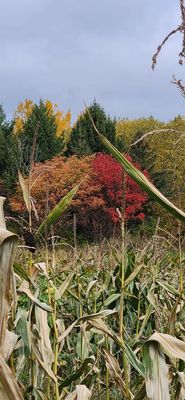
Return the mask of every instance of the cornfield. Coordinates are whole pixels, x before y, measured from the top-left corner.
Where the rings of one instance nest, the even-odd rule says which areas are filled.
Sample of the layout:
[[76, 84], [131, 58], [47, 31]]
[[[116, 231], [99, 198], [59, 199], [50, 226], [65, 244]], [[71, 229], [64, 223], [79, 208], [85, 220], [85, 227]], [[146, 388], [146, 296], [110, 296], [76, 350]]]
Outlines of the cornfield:
[[[71, 247], [54, 236], [48, 236], [52, 226], [65, 210], [78, 189], [76, 186], [55, 208], [41, 224], [36, 234], [37, 239], [42, 237], [42, 246], [37, 254], [32, 254], [18, 246], [17, 236], [7, 230], [3, 210], [4, 199], [1, 197], [0, 230], [0, 303], [1, 307], [0, 322], [0, 399], [10, 400], [31, 399], [79, 400], [92, 399], [109, 400], [118, 399], [138, 400], [147, 398], [152, 400], [185, 399], [185, 383], [184, 364], [185, 360], [184, 295], [184, 279], [183, 272], [184, 260], [182, 248], [177, 251], [175, 239], [160, 238], [157, 231], [154, 239], [138, 248], [128, 237], [122, 219], [122, 235], [120, 243], [103, 241], [99, 246]], [[131, 165], [105, 137], [98, 132], [99, 138], [132, 178], [160, 204], [181, 221], [185, 222], [185, 214], [166, 199], [141, 172]], [[19, 173], [19, 178], [31, 222], [31, 206], [29, 189], [25, 185], [23, 177]]]

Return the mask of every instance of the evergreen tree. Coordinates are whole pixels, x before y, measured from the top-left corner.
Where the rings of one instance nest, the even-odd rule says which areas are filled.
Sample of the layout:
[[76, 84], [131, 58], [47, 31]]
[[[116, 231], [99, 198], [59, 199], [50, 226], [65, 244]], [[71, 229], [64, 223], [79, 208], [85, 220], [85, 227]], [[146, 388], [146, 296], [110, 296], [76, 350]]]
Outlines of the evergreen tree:
[[19, 155], [18, 152], [18, 148], [13, 136], [13, 122], [8, 123], [6, 120], [6, 116], [2, 106], [0, 106], [0, 175], [3, 185], [6, 190], [11, 191], [14, 189], [17, 178], [17, 168]]
[[[99, 152], [105, 152], [105, 149], [100, 142], [95, 131], [89, 116], [88, 112], [85, 110], [80, 116], [72, 129], [70, 139], [68, 146], [67, 155], [75, 154], [79, 156], [88, 155]], [[115, 129], [116, 121], [111, 119], [110, 117], [106, 115], [104, 110], [95, 100], [92, 105], [88, 109], [98, 130], [102, 133], [109, 139], [111, 143], [115, 144]]]
[[39, 104], [34, 104], [33, 109], [31, 113], [25, 122], [22, 132], [19, 133], [18, 138], [20, 150], [20, 163], [23, 171], [28, 172], [29, 170], [31, 159], [35, 162], [43, 162], [49, 159], [58, 154], [62, 151], [63, 143], [61, 138], [56, 136], [57, 125], [56, 127], [55, 116], [49, 112], [46, 106], [42, 100], [40, 100]]

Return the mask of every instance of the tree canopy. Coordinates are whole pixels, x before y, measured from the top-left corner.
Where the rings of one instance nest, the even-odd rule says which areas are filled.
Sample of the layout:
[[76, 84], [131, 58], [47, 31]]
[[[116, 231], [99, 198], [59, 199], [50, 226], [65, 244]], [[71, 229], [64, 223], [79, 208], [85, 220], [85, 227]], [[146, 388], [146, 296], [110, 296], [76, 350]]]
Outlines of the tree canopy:
[[89, 106], [87, 112], [86, 108], [84, 111], [78, 118], [71, 131], [70, 139], [67, 154], [70, 155], [75, 154], [79, 156], [88, 155], [102, 151], [106, 151], [98, 139], [91, 122], [88, 112], [89, 111], [90, 114], [93, 119], [96, 126], [113, 144], [115, 141], [115, 129], [116, 121], [107, 116], [103, 108], [94, 100], [93, 105]]

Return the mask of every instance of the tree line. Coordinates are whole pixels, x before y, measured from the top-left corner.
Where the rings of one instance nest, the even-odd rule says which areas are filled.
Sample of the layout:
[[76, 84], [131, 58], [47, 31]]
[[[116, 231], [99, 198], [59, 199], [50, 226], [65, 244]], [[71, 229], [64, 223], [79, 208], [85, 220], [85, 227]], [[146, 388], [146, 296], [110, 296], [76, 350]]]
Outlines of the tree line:
[[[183, 208], [185, 202], [184, 185], [183, 181], [185, 165], [183, 157], [185, 148], [185, 121], [182, 116], [178, 116], [168, 123], [156, 120], [152, 117], [132, 120], [125, 118], [117, 120], [106, 114], [102, 106], [95, 101], [79, 115], [75, 123], [71, 125], [71, 113], [60, 111], [57, 106], [48, 101], [40, 100], [37, 105], [30, 100], [26, 100], [18, 105], [12, 121], [7, 122], [5, 113], [1, 105], [0, 110], [0, 165], [1, 179], [0, 186], [1, 194], [5, 194], [11, 199], [12, 209], [18, 212], [23, 212], [18, 188], [17, 169], [21, 171], [24, 176], [29, 176], [31, 170], [33, 175], [39, 170], [44, 180], [49, 171], [53, 170], [52, 180], [50, 184], [50, 190], [47, 194], [50, 206], [73, 184], [79, 183], [80, 175], [74, 173], [74, 169], [81, 168], [84, 162], [84, 171], [91, 176], [89, 186], [89, 197], [84, 217], [79, 212], [79, 225], [87, 225], [88, 217], [95, 222], [96, 219], [92, 211], [94, 203], [94, 212], [99, 203], [99, 213], [105, 222], [108, 215], [111, 222], [115, 224], [117, 216], [116, 211], [121, 205], [118, 200], [121, 189], [121, 181], [118, 177], [120, 173], [109, 155], [108, 159], [103, 155], [105, 151], [97, 137], [89, 117], [89, 111], [99, 131], [103, 133], [118, 149], [127, 154], [133, 162], [138, 164], [139, 168], [146, 171], [150, 178], [165, 195]], [[135, 211], [128, 214], [130, 220], [137, 220], [137, 204], [139, 204], [138, 213], [143, 220], [143, 215], [150, 216], [151, 212], [151, 203], [146, 199], [140, 205], [138, 195], [134, 191], [134, 184], [131, 190], [128, 184], [127, 198], [128, 206]], [[42, 182], [35, 193], [36, 206], [41, 212], [41, 192]], [[68, 168], [67, 176], [68, 180], [61, 181], [65, 172], [65, 168]], [[73, 174], [75, 175], [77, 180], [71, 178]], [[130, 191], [132, 195], [128, 201]], [[79, 206], [84, 205], [82, 200]], [[97, 189], [99, 184], [99, 196]], [[95, 173], [96, 179], [92, 178]]]

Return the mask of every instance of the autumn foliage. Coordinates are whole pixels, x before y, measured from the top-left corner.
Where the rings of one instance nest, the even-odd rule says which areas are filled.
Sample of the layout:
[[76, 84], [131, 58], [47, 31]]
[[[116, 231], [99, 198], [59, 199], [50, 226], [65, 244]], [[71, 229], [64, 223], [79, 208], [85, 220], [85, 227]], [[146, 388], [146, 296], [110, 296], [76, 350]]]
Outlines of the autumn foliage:
[[[123, 206], [123, 202], [125, 201], [124, 219], [128, 220], [135, 220], [133, 219], [143, 220], [145, 216], [141, 209], [146, 202], [148, 197], [146, 193], [138, 186], [136, 182], [131, 179], [126, 173], [125, 177], [122, 167], [112, 156], [106, 154], [100, 153], [96, 157], [93, 161], [93, 170], [96, 175], [96, 181], [101, 185], [101, 189], [104, 195], [106, 209], [108, 214], [110, 215], [111, 220], [116, 224], [119, 220], [119, 213], [115, 210], [117, 209], [122, 213]], [[131, 156], [126, 155], [127, 159], [132, 162]], [[133, 163], [139, 170], [140, 168], [139, 164]], [[147, 171], [143, 171], [144, 174], [148, 176]], [[124, 192], [124, 186], [125, 188], [125, 195]]]
[[[84, 232], [88, 235], [96, 236], [100, 232], [105, 235], [111, 234], [115, 226], [119, 226], [120, 218], [120, 212], [122, 212], [123, 198], [123, 171], [121, 166], [110, 155], [100, 153], [80, 158], [74, 156], [67, 158], [60, 156], [55, 157], [47, 162], [35, 164], [31, 177], [31, 194], [34, 206], [41, 221], [48, 213], [70, 189], [78, 183], [82, 182], [78, 191], [70, 207], [59, 223], [61, 230], [65, 227], [72, 228], [73, 220], [73, 215], [76, 214], [77, 228], [80, 232]], [[131, 178], [126, 176], [125, 182], [126, 186], [125, 201], [126, 199], [125, 216], [126, 220], [143, 220], [145, 216], [143, 212], [143, 207], [147, 200], [147, 196]], [[11, 204], [12, 210], [25, 215], [26, 210], [20, 189], [18, 188], [16, 194], [11, 200]], [[130, 161], [131, 157], [127, 156]]]

